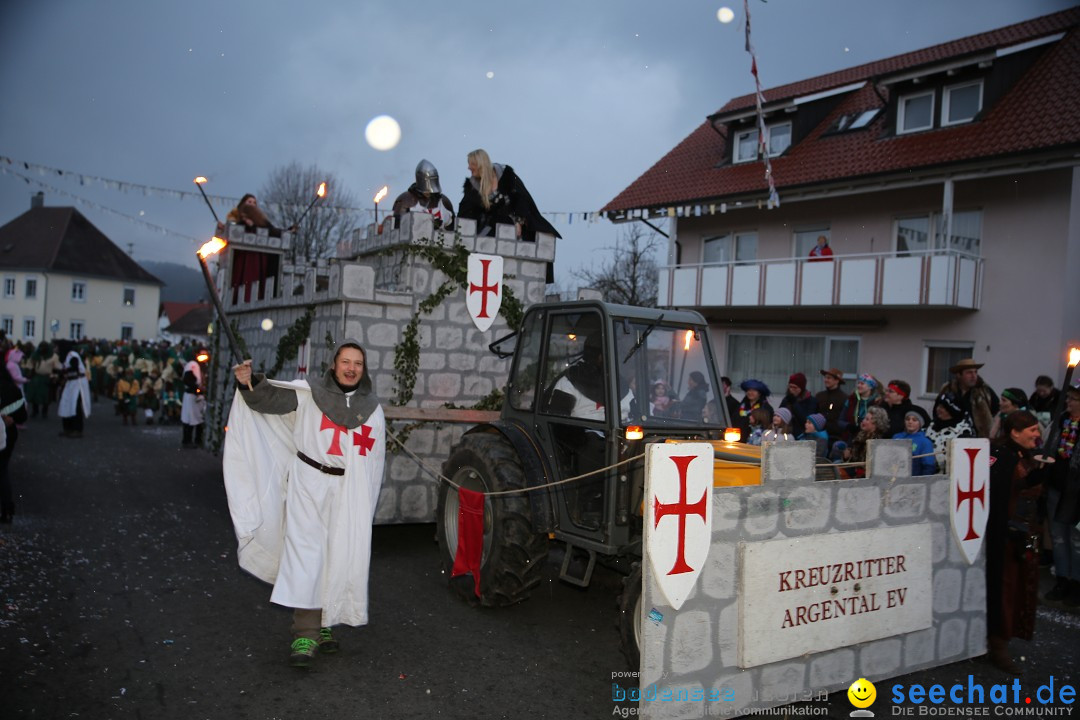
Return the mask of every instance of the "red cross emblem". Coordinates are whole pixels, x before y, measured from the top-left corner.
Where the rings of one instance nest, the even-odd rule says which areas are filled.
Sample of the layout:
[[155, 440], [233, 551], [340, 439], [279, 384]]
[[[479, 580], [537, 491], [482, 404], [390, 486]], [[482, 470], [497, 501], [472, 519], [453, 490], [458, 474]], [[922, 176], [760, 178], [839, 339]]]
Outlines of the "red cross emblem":
[[371, 436], [371, 428], [367, 425], [362, 425], [359, 433], [354, 431], [352, 435], [353, 439], [353, 445], [358, 448], [358, 452], [360, 456], [366, 456], [369, 451], [375, 446], [375, 438]]
[[343, 456], [343, 453], [340, 446], [340, 435], [349, 432], [345, 426], [336, 424], [329, 419], [324, 413], [320, 425], [320, 432], [324, 430], [331, 429], [335, 432], [327, 453], [329, 455]]
[[468, 259], [467, 277], [468, 287], [466, 294], [466, 306], [477, 328], [483, 332], [487, 330], [494, 321], [502, 302], [501, 286], [503, 275], [503, 257], [496, 255], [486, 255], [471, 253]]
[[654, 496], [654, 527], [658, 527], [661, 519], [668, 515], [675, 515], [678, 519], [677, 552], [675, 562], [668, 575], [690, 572], [695, 570], [685, 561], [685, 546], [686, 524], [687, 518], [691, 515], [697, 515], [705, 522], [706, 506], [708, 491], [704, 492], [699, 500], [692, 504], [687, 504], [687, 468], [689, 464], [697, 456], [673, 456], [669, 458], [675, 463], [678, 469], [680, 494], [678, 503], [661, 503], [659, 498]]
[[491, 263], [491, 259], [481, 259], [480, 261], [482, 268], [482, 279], [480, 285], [470, 282], [469, 293], [481, 292], [481, 307], [477, 317], [480, 318], [488, 318], [487, 303], [487, 294], [492, 293], [497, 296], [499, 292], [499, 284], [489, 284], [488, 278], [489, 268]]
[[989, 469], [993, 459], [989, 452], [989, 440], [976, 438], [950, 439], [948, 448], [950, 525], [953, 537], [970, 565], [978, 556], [984, 537], [991, 500], [989, 490]]
[[986, 503], [986, 487], [985, 483], [977, 489], [973, 488], [975, 481], [975, 461], [981, 448], [963, 448], [969, 460], [968, 490], [957, 487], [957, 494], [956, 507], [958, 511], [966, 501], [970, 503], [968, 509], [968, 528], [963, 540], [979, 539], [980, 535], [974, 528], [975, 501], [977, 500], [985, 509]]

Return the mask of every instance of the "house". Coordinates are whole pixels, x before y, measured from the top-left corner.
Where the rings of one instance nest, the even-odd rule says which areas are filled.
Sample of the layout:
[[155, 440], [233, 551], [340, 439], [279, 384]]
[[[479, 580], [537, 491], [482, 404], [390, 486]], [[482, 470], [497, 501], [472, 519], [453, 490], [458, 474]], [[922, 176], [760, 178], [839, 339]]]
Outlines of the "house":
[[186, 303], [182, 302], [162, 302], [159, 316], [157, 337], [173, 344], [181, 343], [185, 340], [204, 345], [209, 342], [208, 328], [213, 319], [211, 303], [207, 302]]
[[137, 264], [77, 210], [71, 207], [45, 207], [40, 193], [33, 197], [30, 210], [0, 228], [0, 278], [2, 282], [0, 301], [0, 326], [10, 337], [35, 343], [44, 340], [94, 338], [117, 339], [149, 339], [157, 336], [157, 318], [162, 282]]
[[[820, 368], [840, 367], [849, 378], [860, 372], [908, 380], [925, 405], [948, 376], [948, 367], [966, 356], [986, 364], [980, 373], [996, 389], [1014, 385], [1030, 390], [1039, 373], [1061, 379], [1068, 345], [1080, 339], [1080, 10], [1072, 9], [905, 54], [765, 90], [762, 111], [766, 138], [760, 143], [754, 94], [732, 99], [603, 208], [615, 222], [669, 220], [669, 250], [660, 270], [660, 306], [697, 309], [709, 319], [725, 373], [735, 380], [757, 376], [782, 395], [790, 372], [803, 371], [815, 383]], [[807, 255], [823, 235], [835, 254], [830, 260], [811, 262]], [[771, 207], [762, 151], [768, 153], [780, 205]]]

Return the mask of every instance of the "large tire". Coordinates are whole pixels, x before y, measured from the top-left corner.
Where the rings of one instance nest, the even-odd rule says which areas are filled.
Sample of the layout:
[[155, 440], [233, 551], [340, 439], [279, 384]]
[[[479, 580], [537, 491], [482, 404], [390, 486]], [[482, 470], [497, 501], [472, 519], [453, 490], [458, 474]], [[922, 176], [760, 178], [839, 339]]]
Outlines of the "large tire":
[[[483, 552], [481, 562], [479, 603], [485, 606], [505, 606], [523, 601], [541, 581], [543, 568], [547, 555], [547, 535], [534, 531], [531, 520], [529, 497], [524, 493], [489, 497], [485, 501]], [[492, 433], [472, 433], [463, 437], [443, 466], [443, 474], [454, 483], [471, 490], [486, 492], [523, 489], [526, 485], [523, 469], [514, 449], [503, 436]], [[457, 490], [442, 482], [439, 488], [436, 518], [438, 527], [437, 535], [442, 562], [449, 579], [457, 547], [459, 502]], [[470, 601], [477, 601], [472, 584], [457, 586], [467, 591]]]
[[632, 572], [623, 579], [623, 591], [619, 598], [619, 627], [622, 651], [631, 669], [635, 671], [640, 671], [640, 659], [642, 610], [641, 606], [642, 596], [642, 573], [640, 563], [635, 563]]

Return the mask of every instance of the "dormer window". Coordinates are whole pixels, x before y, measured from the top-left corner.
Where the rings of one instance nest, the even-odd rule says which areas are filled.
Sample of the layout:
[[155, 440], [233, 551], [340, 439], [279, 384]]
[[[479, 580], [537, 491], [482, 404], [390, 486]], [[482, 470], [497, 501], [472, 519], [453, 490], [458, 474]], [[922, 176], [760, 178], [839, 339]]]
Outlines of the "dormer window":
[[[750, 162], [758, 159], [758, 130], [755, 128], [735, 133], [732, 163]], [[770, 157], [774, 157], [783, 153], [791, 144], [792, 122], [785, 122], [766, 127], [766, 145]]]
[[934, 123], [934, 91], [925, 92], [903, 96], [899, 99], [897, 119], [897, 133], [901, 134], [915, 132], [932, 128]]
[[972, 121], [982, 109], [982, 96], [983, 84], [981, 80], [951, 86], [944, 88], [942, 107], [942, 126], [946, 126], [964, 123]]

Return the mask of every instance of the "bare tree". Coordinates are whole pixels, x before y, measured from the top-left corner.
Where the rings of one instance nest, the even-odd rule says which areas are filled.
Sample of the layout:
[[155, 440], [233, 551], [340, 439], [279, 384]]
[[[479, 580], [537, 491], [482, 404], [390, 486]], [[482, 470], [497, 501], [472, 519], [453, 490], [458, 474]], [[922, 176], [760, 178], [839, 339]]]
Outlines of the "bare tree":
[[574, 275], [587, 286], [600, 291], [604, 300], [609, 302], [646, 307], [656, 307], [658, 292], [658, 267], [654, 253], [659, 244], [659, 237], [652, 231], [646, 232], [640, 224], [635, 223], [620, 231], [615, 247], [606, 249], [611, 251], [610, 259], [601, 265], [599, 269], [590, 268], [574, 271]]
[[[347, 239], [358, 221], [358, 200], [333, 173], [321, 169], [315, 165], [304, 167], [295, 161], [278, 167], [273, 170], [260, 192], [260, 203], [277, 220], [276, 224], [283, 228], [296, 227], [288, 257], [294, 263], [298, 257], [310, 259], [333, 255], [339, 243]], [[321, 182], [327, 182], [326, 195], [304, 216], [305, 211], [316, 196], [317, 190]]]

